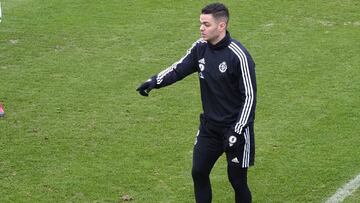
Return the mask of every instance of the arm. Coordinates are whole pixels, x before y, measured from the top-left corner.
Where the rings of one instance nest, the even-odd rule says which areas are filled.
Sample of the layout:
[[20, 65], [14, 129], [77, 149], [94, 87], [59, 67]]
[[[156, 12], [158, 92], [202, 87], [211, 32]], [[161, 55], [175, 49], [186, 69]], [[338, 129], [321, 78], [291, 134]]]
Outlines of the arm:
[[244, 133], [244, 129], [251, 123], [254, 122], [255, 117], [256, 99], [256, 93], [257, 89], [256, 85], [255, 64], [251, 57], [248, 53], [243, 51], [240, 47], [235, 44], [231, 44], [229, 48], [235, 53], [239, 60], [238, 66], [239, 76], [239, 88], [240, 94], [243, 99], [243, 103], [242, 104], [235, 123], [232, 127], [230, 131], [226, 133], [227, 140], [226, 138], [225, 149], [233, 148], [232, 146], [245, 142], [243, 136], [240, 136]]
[[196, 54], [197, 44], [201, 41], [199, 40], [194, 43], [193, 44], [191, 48], [187, 50], [187, 53], [180, 60], [176, 62], [166, 69], [160, 72], [159, 74], [155, 75], [141, 85], [139, 87], [137, 90], [140, 94], [144, 96], [148, 96], [148, 93], [152, 90], [150, 89], [156, 88], [156, 89], [170, 85], [184, 78], [188, 75], [197, 71], [196, 58]]
[[239, 85], [241, 94], [244, 99], [244, 102], [238, 115], [238, 119], [234, 126], [234, 131], [238, 134], [243, 134], [244, 128], [254, 121], [255, 117], [256, 99], [256, 93], [257, 89], [256, 84], [255, 65], [250, 56], [250, 58], [244, 54], [244, 60], [240, 60], [240, 64], [241, 76], [239, 81]]

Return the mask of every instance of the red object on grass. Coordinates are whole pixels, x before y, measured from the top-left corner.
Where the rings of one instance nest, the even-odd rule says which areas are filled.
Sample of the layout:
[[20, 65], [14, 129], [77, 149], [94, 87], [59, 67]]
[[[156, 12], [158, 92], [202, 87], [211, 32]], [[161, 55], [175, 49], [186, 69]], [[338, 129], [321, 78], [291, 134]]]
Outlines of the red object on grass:
[[3, 104], [0, 104], [0, 117], [4, 116], [5, 114]]

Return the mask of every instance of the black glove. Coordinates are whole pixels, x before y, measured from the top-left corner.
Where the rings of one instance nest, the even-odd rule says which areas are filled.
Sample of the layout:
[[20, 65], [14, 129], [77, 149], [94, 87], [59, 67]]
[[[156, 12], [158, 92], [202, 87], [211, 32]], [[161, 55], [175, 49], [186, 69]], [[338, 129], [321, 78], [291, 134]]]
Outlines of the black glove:
[[153, 77], [149, 79], [138, 87], [136, 90], [137, 91], [143, 96], [148, 96], [149, 92], [156, 86], [156, 79], [157, 78]]
[[241, 135], [237, 133], [232, 129], [230, 129], [225, 133], [224, 146], [224, 150], [225, 152], [230, 151], [232, 151], [239, 147], [240, 145], [245, 143], [245, 140], [242, 133]]

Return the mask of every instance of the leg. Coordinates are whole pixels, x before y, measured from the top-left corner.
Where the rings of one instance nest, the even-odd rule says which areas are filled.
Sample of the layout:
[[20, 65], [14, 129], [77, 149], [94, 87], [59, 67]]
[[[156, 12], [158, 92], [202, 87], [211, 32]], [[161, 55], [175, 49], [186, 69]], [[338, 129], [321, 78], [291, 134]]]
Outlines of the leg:
[[226, 153], [227, 157], [228, 167], [228, 176], [232, 186], [235, 192], [235, 197], [236, 203], [251, 203], [252, 199], [251, 193], [248, 187], [247, 180], [247, 171], [249, 166], [253, 165], [254, 161], [254, 137], [253, 130], [252, 126], [245, 128], [243, 135], [244, 140], [244, 144], [239, 147], [233, 151]]
[[212, 199], [211, 183], [209, 177], [211, 171], [216, 161], [222, 153], [222, 141], [213, 138], [208, 136], [207, 129], [201, 128], [197, 137], [197, 141], [194, 147], [193, 156], [193, 160], [192, 175], [194, 183], [195, 198], [197, 203], [210, 203]]
[[243, 168], [238, 164], [229, 164], [228, 167], [228, 176], [232, 186], [235, 192], [235, 199], [236, 203], [251, 203], [252, 201], [252, 196], [247, 183], [247, 168]]

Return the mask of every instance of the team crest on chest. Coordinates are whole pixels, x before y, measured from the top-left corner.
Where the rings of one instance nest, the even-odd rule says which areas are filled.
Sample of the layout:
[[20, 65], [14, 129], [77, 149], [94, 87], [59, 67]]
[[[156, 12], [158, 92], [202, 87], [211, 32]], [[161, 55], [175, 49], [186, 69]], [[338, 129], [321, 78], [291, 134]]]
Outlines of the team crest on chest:
[[226, 72], [227, 69], [227, 65], [225, 61], [219, 64], [219, 71], [222, 73]]

